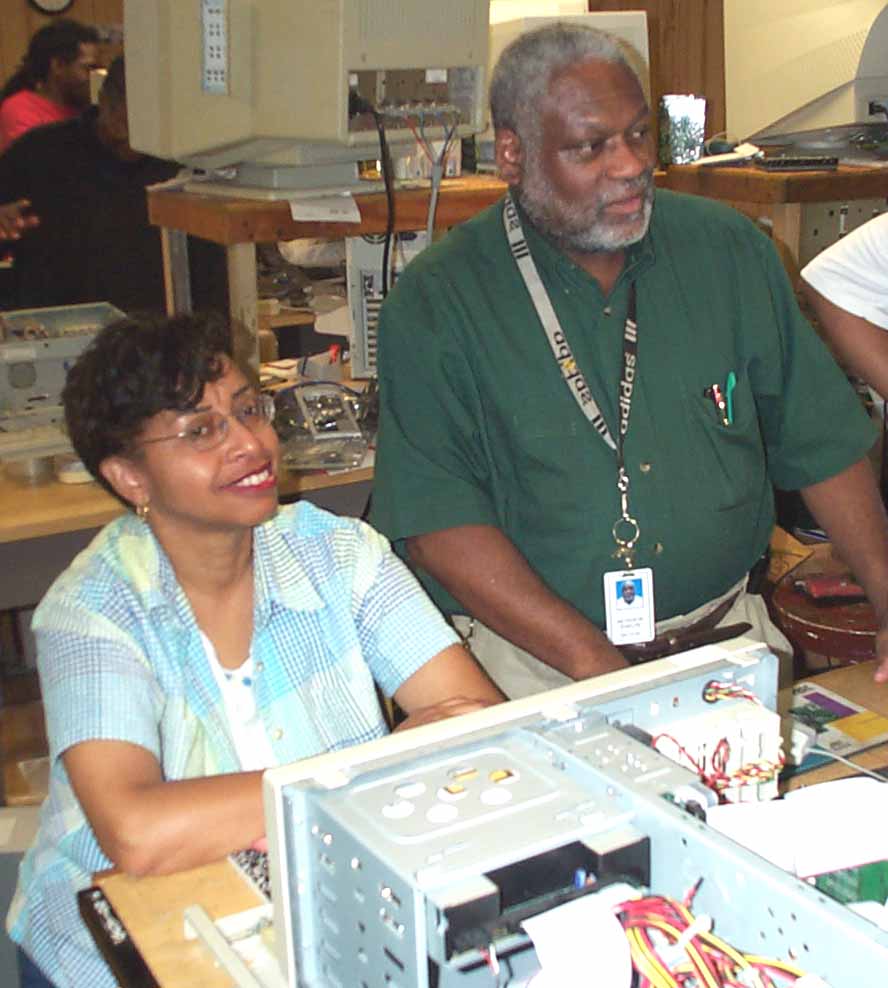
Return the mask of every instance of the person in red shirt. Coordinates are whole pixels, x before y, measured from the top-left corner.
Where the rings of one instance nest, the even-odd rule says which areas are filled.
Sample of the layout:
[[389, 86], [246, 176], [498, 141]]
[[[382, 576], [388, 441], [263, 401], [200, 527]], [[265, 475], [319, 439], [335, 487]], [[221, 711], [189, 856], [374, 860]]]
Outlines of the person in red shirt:
[[95, 29], [70, 19], [59, 19], [41, 28], [33, 35], [21, 66], [7, 82], [0, 93], [0, 153], [25, 132], [35, 127], [66, 120], [81, 113], [90, 103], [89, 71], [96, 66], [99, 36]]

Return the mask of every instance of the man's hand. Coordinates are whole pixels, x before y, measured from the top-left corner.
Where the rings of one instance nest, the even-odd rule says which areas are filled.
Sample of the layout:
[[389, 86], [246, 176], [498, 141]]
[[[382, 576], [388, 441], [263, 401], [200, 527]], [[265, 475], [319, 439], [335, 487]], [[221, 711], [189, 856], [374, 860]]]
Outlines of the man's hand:
[[397, 732], [405, 730], [479, 710], [492, 705], [497, 701], [477, 699], [466, 697], [456, 696], [415, 710], [393, 730]]
[[11, 240], [18, 240], [26, 231], [39, 225], [39, 217], [29, 212], [31, 204], [26, 198], [0, 205], [0, 239]]

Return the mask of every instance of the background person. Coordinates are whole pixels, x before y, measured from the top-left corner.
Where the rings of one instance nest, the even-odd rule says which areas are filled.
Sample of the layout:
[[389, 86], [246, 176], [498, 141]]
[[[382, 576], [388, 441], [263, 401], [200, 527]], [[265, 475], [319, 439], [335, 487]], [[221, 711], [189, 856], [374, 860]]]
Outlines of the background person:
[[[788, 652], [760, 597], [747, 591], [747, 576], [765, 552], [775, 520], [773, 487], [798, 490], [868, 593], [883, 628], [877, 639], [880, 679], [888, 678], [888, 540], [884, 513], [866, 456], [875, 436], [856, 395], [800, 313], [773, 244], [740, 214], [711, 200], [654, 189], [649, 106], [615, 39], [585, 26], [558, 24], [522, 35], [504, 51], [492, 76], [491, 99], [498, 166], [514, 201], [489, 208], [422, 253], [403, 273], [381, 310], [378, 359], [381, 407], [372, 519], [416, 564], [434, 598], [461, 628], [473, 627], [470, 647], [507, 695], [520, 696], [645, 660], [642, 642], [615, 648], [605, 635], [604, 577], [631, 568], [652, 569], [658, 634], [673, 637], [740, 621], [752, 623], [752, 635]], [[616, 557], [615, 522], [625, 542], [637, 528], [632, 563]]]
[[803, 291], [826, 337], [847, 368], [882, 396], [888, 395], [888, 256], [888, 214], [882, 214], [861, 225], [816, 256], [801, 272]]
[[21, 65], [0, 91], [0, 152], [23, 134], [34, 128], [66, 120], [83, 112], [90, 105], [90, 71], [97, 66], [98, 33], [95, 29], [70, 19], [56, 19], [38, 30], [32, 37]]
[[[12, 306], [25, 308], [107, 301], [126, 312], [163, 310], [164, 294], [160, 231], [148, 222], [146, 187], [170, 179], [178, 173], [179, 165], [134, 151], [129, 144], [124, 63], [122, 56], [111, 63], [97, 104], [76, 119], [28, 133], [0, 156], [0, 203], [5, 203], [6, 228], [20, 234], [13, 242]], [[226, 308], [227, 277], [223, 250], [215, 244], [190, 238], [191, 279], [195, 308]], [[16, 216], [23, 225], [16, 231]]]
[[267, 403], [233, 357], [227, 329], [197, 316], [155, 321], [124, 321], [103, 330], [70, 371], [62, 400], [74, 448], [97, 480], [134, 510], [105, 527], [48, 591], [33, 619], [51, 759], [49, 792], [35, 843], [25, 856], [8, 922], [9, 935], [22, 947], [23, 982], [70, 988], [111, 988], [116, 982], [79, 917], [75, 892], [91, 883], [92, 873], [113, 866], [136, 875], [167, 873], [215, 860], [264, 837], [261, 769], [383, 736], [387, 730], [375, 686], [406, 711], [404, 728], [479, 708], [502, 699], [383, 538], [359, 520], [335, 517], [305, 502], [277, 508], [278, 444]]

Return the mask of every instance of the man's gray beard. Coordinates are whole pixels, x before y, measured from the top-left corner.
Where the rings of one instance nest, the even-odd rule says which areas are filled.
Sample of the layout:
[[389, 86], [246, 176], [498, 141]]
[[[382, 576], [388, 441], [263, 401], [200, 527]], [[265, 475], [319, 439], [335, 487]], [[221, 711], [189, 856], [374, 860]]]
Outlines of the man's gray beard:
[[[652, 173], [639, 180], [626, 183], [620, 194], [621, 199], [627, 193], [643, 193], [644, 197], [640, 227], [625, 232], [618, 225], [601, 218], [605, 203], [597, 205], [593, 216], [581, 205], [569, 204], [557, 198], [548, 180], [536, 168], [530, 167], [523, 181], [515, 191], [516, 198], [537, 229], [549, 237], [564, 250], [585, 253], [616, 252], [641, 240], [647, 231], [653, 206], [654, 186]], [[552, 205], [558, 206], [561, 218], [552, 210]]]

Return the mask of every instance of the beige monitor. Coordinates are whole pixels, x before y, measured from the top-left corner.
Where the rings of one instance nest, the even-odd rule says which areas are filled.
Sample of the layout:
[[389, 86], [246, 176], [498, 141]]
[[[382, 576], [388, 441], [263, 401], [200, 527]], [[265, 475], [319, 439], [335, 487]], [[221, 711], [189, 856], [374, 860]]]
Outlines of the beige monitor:
[[[371, 113], [349, 113], [350, 93], [385, 111], [388, 140], [394, 144], [415, 142], [408, 125], [422, 112], [427, 136], [439, 139], [452, 123], [463, 137], [485, 127], [488, 0], [413, 0], [407, 4], [398, 0], [124, 0], [127, 85], [131, 142], [139, 150], [200, 168], [238, 167], [253, 182], [266, 173], [270, 183], [278, 182], [276, 166], [315, 164], [326, 180], [334, 176], [330, 165], [378, 156], [377, 130]], [[300, 181], [292, 174], [283, 181]]]
[[787, 3], [770, 0], [724, 0], [726, 118], [729, 137], [739, 140], [778, 133], [797, 132], [885, 118], [869, 113], [869, 102], [888, 100], [888, 4], [883, 0], [793, 0]]

